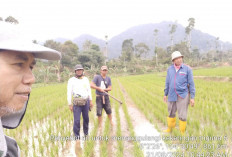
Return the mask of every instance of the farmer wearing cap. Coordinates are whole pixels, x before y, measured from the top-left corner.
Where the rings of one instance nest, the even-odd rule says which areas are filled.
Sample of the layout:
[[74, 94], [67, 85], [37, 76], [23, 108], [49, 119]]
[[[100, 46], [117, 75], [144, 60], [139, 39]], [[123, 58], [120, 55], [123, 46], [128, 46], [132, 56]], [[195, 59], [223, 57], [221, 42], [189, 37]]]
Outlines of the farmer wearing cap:
[[26, 111], [32, 84], [35, 82], [35, 78], [33, 74], [32, 75], [32, 70], [36, 63], [35, 58], [50, 60], [60, 60], [61, 56], [60, 52], [32, 43], [32, 40], [28, 41], [23, 38], [25, 34], [21, 35], [19, 29], [15, 26], [2, 22], [0, 22], [0, 157], [4, 157], [7, 156], [12, 157], [16, 157], [20, 156], [20, 150], [16, 142], [13, 138], [6, 136], [3, 132], [3, 128], [12, 129], [17, 128], [20, 124], [23, 118]]
[[92, 81], [91, 84], [91, 88], [96, 89], [96, 99], [97, 109], [96, 107], [97, 112], [98, 120], [100, 128], [101, 130], [102, 124], [102, 110], [104, 109], [107, 114], [111, 124], [111, 126], [113, 126], [112, 117], [111, 112], [112, 114], [111, 107], [109, 97], [107, 93], [112, 90], [111, 78], [107, 76], [108, 69], [107, 66], [102, 66], [101, 68], [100, 75], [96, 75]]
[[[167, 102], [168, 106], [168, 114], [169, 114], [167, 118], [168, 125], [168, 129], [164, 131], [170, 133], [175, 128], [176, 122], [176, 111], [178, 111], [179, 123], [179, 125], [180, 131], [182, 135], [185, 133], [187, 121], [187, 112], [189, 103], [189, 99], [190, 99], [190, 103], [192, 107], [194, 106], [195, 88], [193, 77], [192, 70], [188, 65], [183, 64], [183, 58], [184, 56], [178, 51], [176, 51], [172, 53], [172, 59], [173, 65], [172, 65], [168, 68], [167, 73], [165, 87], [164, 92], [165, 96], [164, 97], [164, 101]], [[168, 99], [167, 101], [167, 97], [168, 95]], [[190, 98], [191, 95], [191, 100]]]
[[[84, 69], [82, 65], [78, 64], [75, 67], [75, 76], [69, 79], [67, 89], [67, 98], [70, 110], [73, 112], [74, 120], [73, 130], [76, 138], [78, 139], [76, 142], [76, 153], [80, 153], [81, 152], [77, 150], [80, 149], [80, 140], [79, 142], [80, 136], [80, 117], [82, 112], [83, 122], [83, 127], [84, 135], [86, 136], [88, 135], [89, 125], [89, 109], [93, 106], [92, 102], [92, 98], [90, 84], [88, 78], [84, 76]], [[73, 97], [73, 102], [72, 100]]]

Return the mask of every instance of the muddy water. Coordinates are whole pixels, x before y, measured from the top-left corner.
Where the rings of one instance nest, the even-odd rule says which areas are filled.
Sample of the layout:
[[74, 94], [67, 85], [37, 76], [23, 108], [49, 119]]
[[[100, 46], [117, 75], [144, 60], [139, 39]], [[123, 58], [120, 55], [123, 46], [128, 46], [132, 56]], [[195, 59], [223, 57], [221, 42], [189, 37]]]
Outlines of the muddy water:
[[[74, 157], [76, 156], [75, 151], [75, 147], [76, 141], [74, 140], [72, 140], [68, 142], [66, 148], [63, 153], [63, 156], [68, 157]], [[90, 119], [89, 124], [89, 135], [93, 129], [94, 125], [93, 126], [93, 121], [92, 123]], [[84, 136], [83, 129], [83, 124], [82, 126], [83, 121], [81, 121], [81, 123], [80, 136], [82, 137]], [[84, 142], [85, 142], [84, 140], [80, 140], [80, 145], [82, 149], [83, 151], [84, 149]], [[70, 127], [71, 130], [73, 130], [73, 123]]]
[[136, 107], [134, 103], [126, 92], [123, 86], [122, 86], [119, 81], [119, 84], [124, 96], [128, 110], [128, 112], [131, 118], [134, 129], [135, 135], [136, 133], [136, 138], [141, 139], [141, 141], [139, 141], [140, 146], [143, 151], [145, 156], [152, 156], [159, 152], [163, 153], [167, 153], [169, 152], [163, 140], [161, 140], [161, 134], [155, 129], [154, 125], [149, 122], [140, 110]]
[[[127, 137], [131, 136], [130, 135], [129, 129], [126, 118], [125, 119], [125, 115], [121, 106], [119, 109], [120, 118], [120, 122], [121, 126], [122, 136]], [[124, 157], [131, 157], [131, 156], [133, 153], [133, 146], [134, 146], [132, 141], [123, 140], [124, 151], [123, 154]]]

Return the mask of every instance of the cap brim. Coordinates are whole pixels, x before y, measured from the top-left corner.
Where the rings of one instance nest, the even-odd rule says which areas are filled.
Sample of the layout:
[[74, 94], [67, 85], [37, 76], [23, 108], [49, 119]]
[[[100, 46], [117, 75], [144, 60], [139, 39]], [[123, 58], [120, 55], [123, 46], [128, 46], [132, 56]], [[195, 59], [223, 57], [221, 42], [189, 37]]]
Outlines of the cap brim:
[[36, 59], [37, 58], [49, 60], [57, 60], [61, 59], [61, 55], [60, 52], [57, 51], [40, 45], [28, 42], [27, 43], [17, 42], [0, 42], [0, 49], [4, 50], [15, 51], [29, 53], [33, 53]]
[[49, 60], [57, 60], [61, 59], [61, 53], [55, 50], [36, 44], [33, 43], [31, 38], [27, 36], [29, 32], [25, 32], [21, 30], [19, 26], [17, 26], [3, 22], [0, 21], [0, 50], [6, 50], [13, 51], [24, 52], [33, 53], [36, 58], [44, 59]]

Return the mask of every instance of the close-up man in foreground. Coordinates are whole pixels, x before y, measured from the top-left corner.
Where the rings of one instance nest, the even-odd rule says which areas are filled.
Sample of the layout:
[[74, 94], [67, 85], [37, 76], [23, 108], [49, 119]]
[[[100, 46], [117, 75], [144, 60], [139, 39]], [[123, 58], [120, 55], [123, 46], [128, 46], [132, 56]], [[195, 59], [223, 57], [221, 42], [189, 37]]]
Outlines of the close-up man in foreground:
[[36, 63], [35, 58], [50, 60], [60, 60], [61, 56], [60, 52], [41, 46], [42, 45], [33, 44], [31, 40], [26, 40], [24, 37], [25, 34], [20, 34], [20, 30], [14, 26], [0, 21], [0, 157], [10, 156], [11, 157], [15, 157], [20, 156], [20, 150], [15, 140], [12, 138], [4, 135], [3, 128], [12, 129], [17, 128], [20, 124], [25, 114], [31, 90], [31, 85], [35, 82], [35, 78], [32, 72], [33, 67]]

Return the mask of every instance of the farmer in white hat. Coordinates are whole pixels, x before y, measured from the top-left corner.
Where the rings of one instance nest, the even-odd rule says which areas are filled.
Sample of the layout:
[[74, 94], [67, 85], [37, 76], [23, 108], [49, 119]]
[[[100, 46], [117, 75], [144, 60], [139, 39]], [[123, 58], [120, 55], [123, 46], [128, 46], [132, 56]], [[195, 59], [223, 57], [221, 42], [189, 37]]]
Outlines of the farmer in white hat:
[[[165, 95], [163, 99], [168, 105], [168, 114], [169, 114], [167, 118], [168, 125], [168, 129], [164, 131], [170, 133], [175, 128], [176, 122], [176, 111], [178, 111], [179, 123], [179, 125], [180, 131], [182, 135], [185, 133], [187, 121], [187, 112], [189, 103], [189, 99], [190, 99], [190, 103], [192, 107], [194, 106], [195, 88], [193, 77], [192, 70], [188, 65], [183, 64], [183, 58], [184, 56], [178, 51], [176, 51], [172, 53], [172, 59], [173, 65], [170, 66], [167, 71], [166, 81], [165, 86], [164, 93]], [[168, 95], [168, 100], [167, 98]]]
[[24, 41], [25, 34], [20, 34], [19, 29], [12, 25], [4, 22], [0, 22], [0, 157], [16, 157], [20, 156], [20, 150], [15, 140], [3, 134], [3, 128], [14, 129], [18, 127], [22, 120], [26, 111], [32, 84], [35, 82], [35, 78], [33, 74], [32, 75], [32, 70], [36, 63], [35, 58], [50, 60], [60, 60], [61, 56], [60, 52], [32, 43], [32, 40], [28, 41], [25, 39]]
[[[67, 89], [67, 98], [70, 110], [73, 112], [74, 120], [73, 129], [76, 139], [77, 139], [76, 144], [75, 151], [77, 156], [80, 156], [82, 152], [81, 153], [80, 140], [80, 117], [82, 113], [83, 121], [83, 128], [84, 136], [88, 136], [89, 126], [89, 110], [93, 107], [91, 91], [89, 80], [85, 75], [84, 77], [84, 69], [82, 65], [78, 64], [77, 64], [74, 69], [76, 75], [69, 79]], [[73, 102], [72, 100], [73, 97]]]

